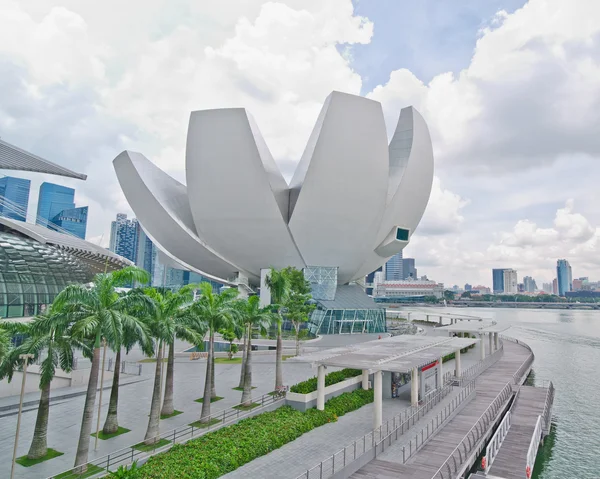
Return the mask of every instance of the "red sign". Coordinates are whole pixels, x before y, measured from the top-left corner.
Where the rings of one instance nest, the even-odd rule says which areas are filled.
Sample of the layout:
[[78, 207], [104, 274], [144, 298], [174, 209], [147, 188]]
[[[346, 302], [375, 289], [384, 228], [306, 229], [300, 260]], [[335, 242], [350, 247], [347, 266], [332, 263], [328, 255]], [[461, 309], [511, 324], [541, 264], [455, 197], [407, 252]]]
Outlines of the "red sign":
[[423, 372], [436, 366], [436, 364], [437, 366], [439, 361], [436, 361], [428, 365], [423, 367], [421, 370]]

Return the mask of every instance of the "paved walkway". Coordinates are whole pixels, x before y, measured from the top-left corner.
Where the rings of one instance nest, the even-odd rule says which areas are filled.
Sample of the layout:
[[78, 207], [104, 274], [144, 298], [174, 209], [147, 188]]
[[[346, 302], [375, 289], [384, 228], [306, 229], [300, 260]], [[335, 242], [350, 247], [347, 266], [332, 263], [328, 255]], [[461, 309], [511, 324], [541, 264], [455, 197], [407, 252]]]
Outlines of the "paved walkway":
[[431, 479], [438, 470], [451, 454], [467, 433], [477, 422], [479, 418], [497, 396], [528, 356], [530, 352], [522, 346], [504, 340], [504, 355], [499, 361], [479, 376], [476, 382], [477, 395], [472, 401], [416, 454], [408, 460], [406, 464], [402, 464], [401, 445], [397, 444], [389, 448], [383, 455], [372, 461], [350, 477], [356, 479], [387, 479], [391, 477], [401, 477], [407, 479]]

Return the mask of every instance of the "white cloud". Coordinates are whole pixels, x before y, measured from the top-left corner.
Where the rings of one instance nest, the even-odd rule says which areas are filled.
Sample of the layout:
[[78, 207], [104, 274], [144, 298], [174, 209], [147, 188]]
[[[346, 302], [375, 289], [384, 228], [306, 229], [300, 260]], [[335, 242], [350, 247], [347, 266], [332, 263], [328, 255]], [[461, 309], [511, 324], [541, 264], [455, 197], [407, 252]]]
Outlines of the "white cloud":
[[461, 211], [469, 202], [462, 198], [457, 194], [442, 188], [439, 177], [435, 176], [433, 181], [431, 195], [423, 218], [418, 228], [418, 235], [436, 235], [459, 232], [465, 219]]

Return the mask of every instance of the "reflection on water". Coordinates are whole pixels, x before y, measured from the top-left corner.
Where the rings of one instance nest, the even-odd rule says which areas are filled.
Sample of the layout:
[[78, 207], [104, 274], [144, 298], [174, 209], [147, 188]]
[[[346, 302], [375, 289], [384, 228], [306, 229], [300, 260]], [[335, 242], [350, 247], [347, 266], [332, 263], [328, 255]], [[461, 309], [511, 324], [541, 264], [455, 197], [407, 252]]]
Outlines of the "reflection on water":
[[[556, 389], [553, 411], [553, 421], [557, 425], [546, 440], [534, 468], [534, 477], [538, 479], [600, 479], [600, 414], [596, 412], [600, 399], [600, 311], [494, 308], [492, 312], [489, 308], [448, 308], [443, 309], [444, 314], [455, 310], [458, 314], [479, 315], [510, 326], [505, 334], [525, 341], [530, 345], [535, 355], [535, 377], [537, 385], [547, 379], [552, 379]], [[434, 314], [432, 308], [412, 308], [412, 311]], [[412, 316], [419, 319], [419, 312]]]

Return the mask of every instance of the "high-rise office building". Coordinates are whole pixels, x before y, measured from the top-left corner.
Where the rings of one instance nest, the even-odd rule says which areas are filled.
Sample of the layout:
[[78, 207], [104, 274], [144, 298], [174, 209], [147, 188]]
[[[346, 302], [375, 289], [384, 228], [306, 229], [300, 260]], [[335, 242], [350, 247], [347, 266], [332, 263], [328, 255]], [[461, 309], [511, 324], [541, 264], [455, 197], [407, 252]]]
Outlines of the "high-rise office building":
[[400, 252], [393, 256], [386, 262], [385, 267], [385, 279], [388, 281], [396, 280], [395, 281], [403, 279], [403, 254], [401, 250]]
[[573, 290], [572, 271], [571, 267], [568, 261], [564, 259], [558, 259], [557, 262], [557, 273], [558, 295], [564, 297], [566, 292], [570, 292]]
[[558, 282], [557, 278], [554, 278], [552, 284], [552, 292], [554, 295], [558, 295]]
[[417, 274], [417, 270], [415, 267], [415, 260], [412, 258], [403, 258], [402, 261], [402, 269], [403, 279], [407, 279], [411, 278], [416, 280], [418, 278]]
[[504, 293], [509, 294], [514, 294], [518, 292], [518, 284], [517, 271], [513, 269], [505, 269], [503, 272], [503, 278], [504, 282], [503, 287]]
[[37, 216], [36, 223], [51, 229], [60, 229], [61, 233], [65, 231], [80, 238], [85, 239], [87, 225], [88, 207], [76, 207], [74, 200], [75, 190], [71, 188], [51, 183], [44, 182], [40, 187], [37, 211]]
[[495, 269], [492, 269], [493, 282], [492, 289], [494, 294], [500, 294], [505, 292], [504, 287], [504, 272], [507, 268], [499, 268]]
[[138, 247], [138, 238], [140, 230], [137, 219], [127, 219], [127, 214], [117, 214], [117, 219], [111, 223], [111, 236], [109, 249], [113, 252], [128, 259], [138, 265], [137, 255]]
[[552, 294], [553, 292], [553, 287], [552, 283], [543, 283], [542, 288], [545, 293]]
[[464, 290], [465, 292], [469, 292], [473, 289], [471, 284], [467, 283], [464, 286]]
[[12, 219], [25, 222], [27, 214], [30, 186], [30, 180], [7, 176], [0, 179], [0, 215]]
[[535, 281], [532, 277], [528, 276], [523, 277], [524, 292], [533, 293], [537, 290], [537, 285]]
[[148, 272], [152, 275], [154, 271], [154, 265], [156, 258], [155, 249], [154, 245], [138, 223], [137, 245], [136, 258], [136, 266], [140, 267]]

